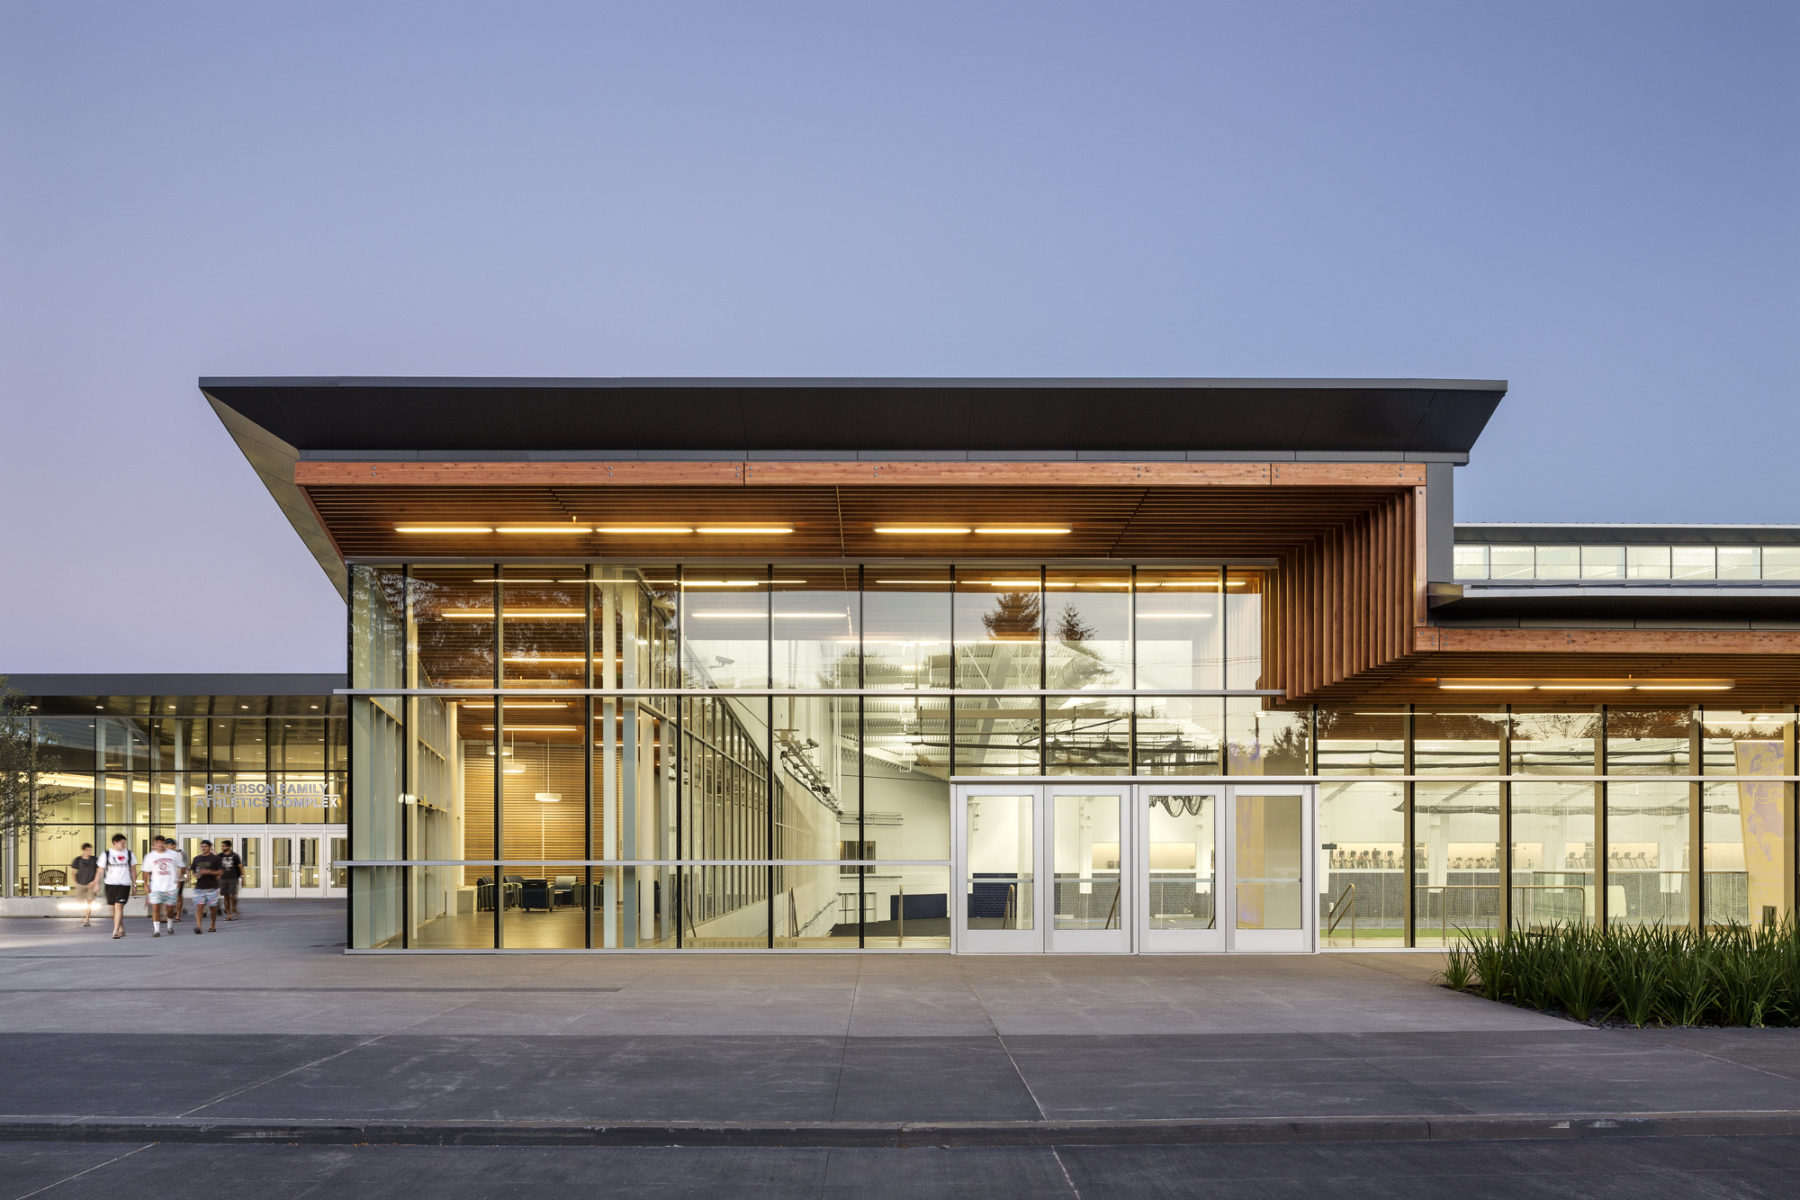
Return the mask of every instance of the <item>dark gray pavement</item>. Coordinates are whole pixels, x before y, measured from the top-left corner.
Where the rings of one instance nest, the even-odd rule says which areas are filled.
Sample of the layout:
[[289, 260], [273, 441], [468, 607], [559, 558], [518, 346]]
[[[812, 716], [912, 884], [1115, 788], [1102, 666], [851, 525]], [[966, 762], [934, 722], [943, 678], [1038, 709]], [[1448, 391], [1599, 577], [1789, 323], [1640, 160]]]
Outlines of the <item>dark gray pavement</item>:
[[646, 1194], [1133, 1195], [1288, 1195], [1441, 1195], [1626, 1195], [1729, 1195], [1761, 1195], [1769, 1177], [1800, 1165], [1795, 1148], [1800, 1132], [1800, 1031], [1600, 1031], [1444, 991], [1433, 955], [1048, 960], [903, 956], [343, 956], [341, 906], [261, 903], [218, 935], [111, 940], [51, 919], [0, 923], [0, 1195], [53, 1195], [186, 1171], [208, 1153], [258, 1183], [252, 1195], [358, 1194], [392, 1179], [446, 1181], [428, 1195], [487, 1195], [480, 1182], [630, 1181]]
[[652, 1198], [706, 1196], [792, 1200], [864, 1198], [1006, 1200], [1125, 1197], [1137, 1200], [1200, 1197], [1222, 1200], [1514, 1200], [1539, 1197], [1584, 1200], [1693, 1200], [1697, 1197], [1790, 1198], [1800, 1169], [1800, 1139], [1698, 1138], [1434, 1143], [1119, 1147], [1065, 1146], [1031, 1149], [571, 1148], [20, 1143], [0, 1146], [0, 1197], [132, 1196], [135, 1200], [188, 1200], [202, 1180], [229, 1181], [220, 1193], [271, 1200], [415, 1195], [440, 1200], [474, 1200], [501, 1195], [615, 1195]]

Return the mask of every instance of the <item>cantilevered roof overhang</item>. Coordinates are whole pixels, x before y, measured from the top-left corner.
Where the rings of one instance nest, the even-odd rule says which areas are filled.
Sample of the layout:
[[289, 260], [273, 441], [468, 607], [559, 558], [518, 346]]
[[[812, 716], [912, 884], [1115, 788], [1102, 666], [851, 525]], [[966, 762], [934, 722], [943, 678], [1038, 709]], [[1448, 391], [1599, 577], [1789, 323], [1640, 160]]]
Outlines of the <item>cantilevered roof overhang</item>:
[[594, 458], [824, 454], [836, 456], [1052, 455], [1261, 456], [1346, 455], [1380, 458], [1466, 456], [1506, 391], [1506, 382], [1473, 380], [1267, 379], [632, 378], [586, 379], [330, 378], [201, 378], [199, 387], [211, 402], [306, 456]]
[[[1066, 559], [1276, 554], [1368, 511], [1377, 491], [1423, 487], [1429, 471], [1463, 460], [1506, 390], [1504, 382], [1439, 380], [1049, 379], [659, 379], [202, 378], [200, 388], [341, 592], [346, 559], [393, 557], [853, 557], [1047, 554]], [[397, 531], [411, 525], [645, 524], [656, 520], [722, 524], [784, 522], [795, 531], [778, 545], [723, 536], [658, 544], [653, 539], [442, 537], [423, 540]], [[1051, 547], [1032, 540], [882, 542], [874, 528], [893, 521], [967, 525], [1034, 521], [1068, 525], [1071, 535]]]

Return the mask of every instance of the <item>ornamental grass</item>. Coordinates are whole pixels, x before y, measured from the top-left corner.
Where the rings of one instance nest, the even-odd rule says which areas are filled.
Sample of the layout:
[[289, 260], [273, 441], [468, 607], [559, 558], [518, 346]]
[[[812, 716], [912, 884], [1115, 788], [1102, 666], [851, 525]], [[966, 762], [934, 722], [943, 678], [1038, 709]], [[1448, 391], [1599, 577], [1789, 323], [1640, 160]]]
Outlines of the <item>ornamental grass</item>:
[[1564, 1014], [1576, 1021], [1644, 1026], [1800, 1026], [1800, 929], [1791, 918], [1757, 928], [1730, 926], [1707, 929], [1652, 926], [1599, 929], [1565, 924], [1503, 934], [1463, 931], [1464, 942], [1446, 952], [1443, 985], [1519, 1006]]

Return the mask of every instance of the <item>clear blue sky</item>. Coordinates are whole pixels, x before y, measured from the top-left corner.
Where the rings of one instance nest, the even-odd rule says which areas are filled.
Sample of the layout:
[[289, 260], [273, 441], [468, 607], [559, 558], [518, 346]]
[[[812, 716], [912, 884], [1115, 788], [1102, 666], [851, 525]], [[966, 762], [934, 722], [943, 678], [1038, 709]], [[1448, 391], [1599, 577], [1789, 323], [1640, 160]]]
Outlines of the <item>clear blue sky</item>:
[[1800, 522], [1800, 3], [1386, 3], [504, 4], [3, 3], [0, 20], [0, 670], [341, 669], [343, 613], [331, 589], [194, 389], [200, 374], [1448, 376], [1509, 378], [1513, 389], [1458, 482], [1461, 519]]

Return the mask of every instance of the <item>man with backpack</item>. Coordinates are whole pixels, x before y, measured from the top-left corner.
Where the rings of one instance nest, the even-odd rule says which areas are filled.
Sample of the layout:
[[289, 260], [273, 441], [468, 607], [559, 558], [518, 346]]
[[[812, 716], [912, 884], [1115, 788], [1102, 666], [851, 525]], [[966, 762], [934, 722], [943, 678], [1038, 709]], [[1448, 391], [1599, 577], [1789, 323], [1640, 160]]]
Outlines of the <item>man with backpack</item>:
[[106, 901], [113, 911], [113, 939], [119, 939], [125, 936], [124, 909], [132, 894], [134, 877], [137, 873], [137, 864], [124, 834], [114, 834], [103, 861], [103, 883]]

